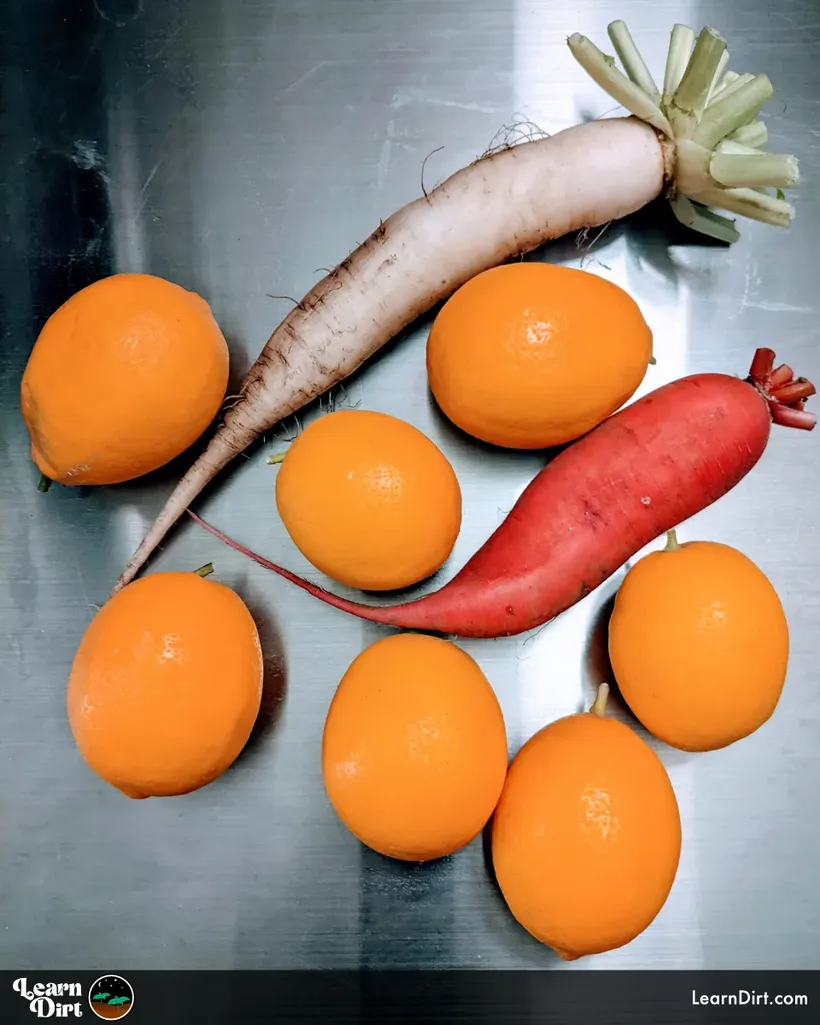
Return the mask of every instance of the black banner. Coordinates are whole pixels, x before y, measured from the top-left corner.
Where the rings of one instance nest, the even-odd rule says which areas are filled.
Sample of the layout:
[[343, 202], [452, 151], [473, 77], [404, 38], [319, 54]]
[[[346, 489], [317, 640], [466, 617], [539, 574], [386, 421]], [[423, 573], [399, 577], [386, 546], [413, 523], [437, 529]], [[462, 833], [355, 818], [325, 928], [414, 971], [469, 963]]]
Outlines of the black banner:
[[0, 1021], [5, 1025], [23, 1025], [40, 1020], [126, 1021], [130, 1025], [251, 1025], [255, 1023], [333, 1023], [337, 1025], [456, 1023], [463, 1025], [679, 1025], [759, 1025], [788, 1025], [817, 1020], [820, 1007], [820, 971], [752, 972], [596, 971], [567, 971], [278, 972], [129, 972], [124, 969], [113, 972], [0, 972]]

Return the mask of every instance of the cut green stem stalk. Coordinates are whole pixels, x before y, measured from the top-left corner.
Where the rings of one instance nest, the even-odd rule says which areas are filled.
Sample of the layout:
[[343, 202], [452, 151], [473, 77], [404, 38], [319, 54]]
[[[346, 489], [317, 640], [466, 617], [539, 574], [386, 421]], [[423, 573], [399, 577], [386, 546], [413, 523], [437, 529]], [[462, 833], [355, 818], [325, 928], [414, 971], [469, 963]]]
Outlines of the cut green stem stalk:
[[[738, 74], [727, 69], [729, 59], [726, 42], [716, 30], [704, 27], [696, 39], [691, 27], [677, 24], [672, 28], [661, 95], [623, 20], [611, 22], [607, 32], [628, 74], [616, 69], [614, 58], [603, 54], [588, 38], [576, 33], [567, 40], [572, 53], [589, 75], [618, 103], [660, 132], [667, 179], [666, 194], [679, 221], [696, 231], [731, 244], [740, 236], [734, 221], [709, 207], [779, 226], [788, 226], [794, 212], [780, 190], [794, 186], [800, 181], [798, 161], [792, 155], [766, 154], [762, 148], [767, 140], [766, 126], [755, 118], [774, 90], [766, 75]], [[777, 188], [777, 197], [768, 192]]]
[[608, 34], [613, 45], [630, 80], [647, 94], [654, 104], [659, 107], [661, 100], [660, 93], [625, 23], [620, 20], [611, 23], [608, 27]]
[[712, 92], [706, 106], [715, 101], [720, 96], [722, 96], [728, 86], [740, 77], [737, 73], [730, 71], [726, 71]]
[[671, 204], [676, 217], [680, 223], [692, 230], [724, 242], [731, 244], [739, 240], [740, 234], [733, 219], [724, 217], [700, 203], [694, 202], [679, 192], [672, 200]]
[[692, 137], [694, 141], [708, 149], [712, 148], [732, 131], [754, 119], [763, 104], [773, 93], [771, 82], [766, 75], [759, 75], [745, 83], [736, 91], [715, 101], [705, 112]]
[[719, 92], [724, 90], [741, 76], [737, 73], [728, 69], [724, 74], [722, 79], [716, 92]]
[[665, 70], [664, 83], [662, 101], [664, 108], [669, 104], [680, 83], [689, 61], [695, 37], [692, 29], [686, 25], [676, 24], [672, 29]]
[[740, 143], [727, 138], [720, 142], [715, 148], [715, 154], [745, 155], [750, 156], [755, 155], [759, 155], [763, 152], [761, 149]]
[[670, 552], [680, 550], [681, 546], [677, 538], [676, 529], [672, 529], [667, 532], [667, 542], [664, 551]]
[[760, 121], [756, 121], [742, 126], [726, 136], [726, 140], [736, 142], [750, 147], [759, 148], [763, 147], [768, 140], [768, 133], [766, 125]]
[[713, 97], [712, 103], [708, 103], [706, 109], [718, 102], [718, 100], [724, 100], [738, 92], [744, 85], [753, 80], [755, 76], [751, 74], [746, 73], [734, 76], [733, 81], [720, 91], [720, 93]]
[[699, 35], [682, 79], [671, 101], [669, 115], [677, 137], [687, 137], [691, 136], [703, 112], [722, 56], [726, 49], [726, 41], [712, 28], [704, 28]]
[[269, 456], [267, 459], [267, 463], [271, 465], [279, 464], [283, 462], [286, 456], [286, 452], [280, 452]]
[[726, 189], [715, 188], [714, 190], [705, 190], [695, 198], [702, 203], [775, 226], [788, 227], [794, 211], [790, 204], [783, 200], [750, 188]]
[[799, 182], [799, 168], [797, 160], [793, 156], [777, 154], [733, 154], [717, 152], [713, 156], [710, 163], [710, 174], [718, 182], [726, 187], [765, 188], [791, 188]]
[[37, 490], [42, 493], [48, 492], [52, 483], [51, 479], [46, 476], [45, 474], [41, 474], [37, 487]]
[[210, 575], [214, 572], [214, 566], [212, 562], [208, 562], [210, 563], [205, 564], [194, 571], [195, 574], [203, 578], [204, 578]]
[[707, 107], [711, 99], [719, 88], [729, 59], [729, 52], [725, 49], [721, 56], [711, 85], [706, 98]]
[[668, 136], [672, 135], [671, 125], [658, 106], [635, 84], [614, 66], [614, 58], [608, 58], [586, 37], [577, 33], [569, 37], [568, 44], [577, 61], [587, 72], [610, 96], [636, 116]]
[[672, 104], [682, 110], [696, 113], [703, 110], [708, 93], [714, 80], [721, 60], [726, 50], [726, 42], [714, 29], [704, 28], [699, 34], [682, 78], [672, 98]]

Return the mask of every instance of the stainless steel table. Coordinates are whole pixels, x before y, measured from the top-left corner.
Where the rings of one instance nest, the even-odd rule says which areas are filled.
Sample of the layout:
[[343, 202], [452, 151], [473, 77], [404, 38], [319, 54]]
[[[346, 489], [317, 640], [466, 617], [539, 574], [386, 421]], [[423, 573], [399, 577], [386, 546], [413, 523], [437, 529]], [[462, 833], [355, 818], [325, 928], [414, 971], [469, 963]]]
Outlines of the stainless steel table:
[[[150, 568], [189, 568], [214, 559], [220, 578], [238, 589], [258, 618], [268, 660], [266, 715], [247, 753], [224, 778], [189, 798], [131, 802], [89, 774], [73, 746], [64, 711], [64, 690], [73, 652], [89, 620], [180, 472], [181, 463], [124, 487], [39, 492], [18, 407], [19, 379], [33, 340], [48, 314], [75, 290], [112, 271], [151, 271], [206, 295], [230, 340], [236, 382], [288, 307], [284, 295], [299, 297], [392, 210], [419, 194], [422, 161], [429, 185], [476, 157], [504, 124], [528, 117], [547, 132], [611, 111], [612, 103], [573, 62], [564, 40], [575, 29], [606, 45], [606, 23], [624, 16], [655, 71], [660, 71], [671, 24], [713, 25], [729, 37], [733, 69], [767, 72], [777, 90], [766, 110], [772, 149], [797, 153], [806, 176], [790, 232], [748, 224], [732, 250], [683, 237], [662, 206], [610, 227], [588, 252], [563, 239], [536, 257], [586, 266], [626, 287], [639, 301], [656, 335], [657, 365], [647, 374], [644, 391], [694, 369], [745, 373], [754, 346], [768, 343], [801, 372], [820, 380], [817, 279], [820, 10], [815, 0], [785, 0], [767, 14], [763, 4], [605, 2], [565, 5], [539, 0], [98, 0], [70, 3], [5, 0], [2, 13], [2, 268], [0, 602], [0, 968], [446, 967], [565, 968], [514, 923], [488, 880], [481, 843], [426, 868], [392, 863], [361, 848], [337, 821], [323, 793], [318, 752], [326, 707], [348, 662], [380, 632], [325, 607], [189, 526], [177, 530]], [[820, 967], [818, 788], [820, 784], [820, 567], [818, 437], [776, 429], [761, 465], [731, 494], [680, 532], [736, 544], [765, 568], [782, 596], [791, 623], [793, 651], [787, 686], [776, 715], [758, 734], [724, 751], [694, 757], [659, 748], [677, 789], [684, 821], [683, 858], [673, 894], [653, 927], [623, 950], [574, 964], [569, 971], [616, 967]], [[498, 688], [513, 750], [549, 719], [581, 708], [607, 670], [603, 626], [617, 578], [547, 627], [526, 638], [465, 643]], [[464, 526], [445, 578], [487, 537], [541, 463], [539, 454], [492, 455], [447, 427], [427, 397], [424, 363], [425, 323], [350, 381], [341, 399], [402, 416], [429, 434], [451, 457], [464, 491]], [[293, 426], [289, 423], [225, 475], [199, 508], [223, 529], [318, 580], [282, 530], [274, 506], [275, 468], [265, 462]]]

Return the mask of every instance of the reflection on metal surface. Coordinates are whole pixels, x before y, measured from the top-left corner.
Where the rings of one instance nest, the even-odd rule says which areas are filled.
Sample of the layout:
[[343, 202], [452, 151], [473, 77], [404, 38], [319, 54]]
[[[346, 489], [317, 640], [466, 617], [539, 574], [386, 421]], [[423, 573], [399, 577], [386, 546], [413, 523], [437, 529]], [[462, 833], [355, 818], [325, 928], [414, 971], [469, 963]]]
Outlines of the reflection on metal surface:
[[[816, 967], [820, 906], [814, 879], [820, 844], [813, 808], [820, 774], [820, 710], [814, 696], [820, 600], [815, 437], [775, 430], [763, 462], [734, 492], [681, 529], [681, 535], [733, 542], [764, 567], [782, 596], [792, 629], [792, 662], [777, 715], [758, 734], [722, 752], [693, 757], [656, 746], [675, 782], [684, 822], [684, 854], [673, 894], [651, 929], [621, 951], [566, 966], [528, 937], [508, 915], [491, 881], [481, 840], [453, 858], [423, 868], [394, 864], [361, 848], [337, 821], [323, 793], [319, 755], [325, 710], [346, 666], [381, 631], [323, 606], [185, 523], [152, 562], [152, 569], [193, 568], [213, 559], [219, 578], [242, 593], [260, 625], [267, 661], [265, 711], [248, 750], [222, 780], [185, 799], [131, 803], [89, 774], [73, 748], [64, 712], [64, 686], [78, 640], [184, 463], [119, 488], [38, 491], [17, 404], [18, 377], [44, 318], [73, 291], [113, 270], [150, 270], [203, 292], [231, 341], [235, 383], [288, 307], [278, 296], [300, 296], [390, 212], [418, 194], [423, 158], [431, 185], [483, 151], [501, 126], [527, 118], [549, 133], [612, 107], [566, 52], [565, 35], [576, 30], [602, 40], [609, 20], [624, 16], [654, 71], [660, 66], [673, 22], [710, 23], [731, 37], [734, 67], [768, 73], [783, 100], [766, 113], [774, 148], [798, 154], [807, 173], [789, 233], [749, 224], [736, 248], [688, 242], [661, 204], [603, 232], [590, 248], [565, 238], [532, 257], [586, 266], [633, 293], [655, 333], [657, 359], [641, 391], [697, 369], [744, 374], [755, 345], [770, 344], [809, 377], [820, 378], [814, 250], [820, 211], [811, 175], [817, 162], [818, 26], [812, 0], [791, 0], [771, 13], [731, 0], [703, 6], [596, 2], [559, 10], [545, 0], [457, 0], [235, 3], [224, 0], [96, 0], [64, 7], [44, 2], [5, 4], [0, 44], [9, 115], [2, 126], [3, 246], [0, 576], [0, 907], [0, 967], [85, 967], [106, 958], [132, 968], [475, 966], [582, 970], [612, 967]], [[431, 436], [451, 458], [464, 493], [464, 529], [437, 583], [449, 577], [488, 536], [542, 462], [539, 453], [492, 453], [449, 427], [428, 398], [424, 368], [426, 320], [339, 391], [339, 400], [400, 415]], [[527, 637], [464, 644], [489, 676], [503, 705], [512, 751], [548, 720], [584, 706], [607, 673], [605, 625], [617, 577], [561, 618]], [[286, 423], [221, 479], [199, 507], [221, 529], [316, 581], [322, 577], [295, 551], [274, 511], [275, 468], [265, 461], [294, 426]]]

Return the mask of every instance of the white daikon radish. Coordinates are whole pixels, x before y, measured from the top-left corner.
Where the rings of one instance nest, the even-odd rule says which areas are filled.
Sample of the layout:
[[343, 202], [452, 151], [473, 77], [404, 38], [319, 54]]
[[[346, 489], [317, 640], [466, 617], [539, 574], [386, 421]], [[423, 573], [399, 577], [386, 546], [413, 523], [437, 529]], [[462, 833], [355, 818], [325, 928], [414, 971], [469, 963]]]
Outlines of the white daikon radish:
[[346, 378], [401, 330], [476, 274], [567, 233], [624, 218], [665, 192], [678, 219], [695, 230], [731, 243], [739, 237], [734, 223], [713, 208], [786, 227], [794, 214], [780, 191], [798, 183], [799, 173], [795, 157], [763, 153], [767, 129], [756, 117], [773, 90], [766, 76], [729, 72], [726, 43], [715, 30], [706, 27], [697, 38], [686, 25], [673, 26], [662, 89], [655, 84], [623, 21], [610, 24], [609, 36], [627, 74], [585, 37], [575, 34], [567, 40], [571, 52], [593, 79], [634, 116], [599, 120], [572, 127], [549, 138], [523, 142], [482, 157], [391, 216], [301, 300], [275, 330], [244, 381], [240, 395], [205, 450], [179, 482], [115, 585], [115, 592], [133, 578], [176, 521], [224, 466], [269, 428]]

